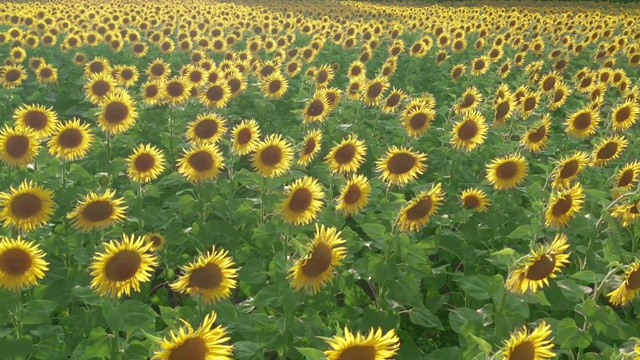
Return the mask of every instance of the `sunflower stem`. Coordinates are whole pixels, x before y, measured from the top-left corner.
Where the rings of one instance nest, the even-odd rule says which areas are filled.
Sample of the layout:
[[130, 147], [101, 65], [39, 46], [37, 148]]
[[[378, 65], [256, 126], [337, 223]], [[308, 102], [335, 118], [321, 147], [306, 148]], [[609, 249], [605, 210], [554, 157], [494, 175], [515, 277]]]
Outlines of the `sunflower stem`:
[[111, 137], [109, 133], [107, 132], [106, 136], [107, 154], [107, 163], [110, 163], [111, 159]]
[[[113, 333], [114, 341], [115, 342], [114, 347], [112, 351], [112, 354], [116, 354], [120, 352], [119, 334], [119, 330], [117, 325], [115, 325], [113, 329], [111, 329]], [[113, 308], [117, 310], [119, 307], [119, 302], [117, 297], [112, 297], [114, 298], [111, 298]], [[117, 324], [117, 322], [114, 323]]]
[[62, 159], [61, 162], [61, 174], [62, 188], [65, 189], [66, 187], [66, 163], [64, 159]]
[[169, 149], [171, 153], [171, 159], [173, 160], [174, 149], [173, 140], [173, 106], [169, 106], [169, 117], [168, 121], [169, 133]]

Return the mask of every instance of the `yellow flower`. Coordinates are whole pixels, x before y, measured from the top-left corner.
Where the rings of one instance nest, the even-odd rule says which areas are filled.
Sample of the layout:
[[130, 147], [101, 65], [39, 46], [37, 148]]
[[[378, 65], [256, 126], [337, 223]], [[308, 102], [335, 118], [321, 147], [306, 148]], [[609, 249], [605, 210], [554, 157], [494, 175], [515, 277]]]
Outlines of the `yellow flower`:
[[296, 225], [304, 225], [309, 223], [316, 218], [323, 205], [323, 200], [325, 195], [320, 184], [316, 179], [309, 177], [304, 177], [293, 182], [289, 187], [285, 194], [286, 197], [280, 205], [283, 218], [286, 223]]
[[39, 279], [43, 279], [48, 268], [48, 263], [44, 260], [45, 254], [35, 242], [28, 242], [22, 239], [18, 235], [17, 239], [12, 239], [4, 237], [0, 237], [0, 287], [13, 292], [19, 292], [24, 289], [32, 287], [36, 285]]
[[233, 259], [228, 256], [228, 252], [224, 250], [217, 250], [213, 247], [211, 251], [198, 257], [195, 261], [189, 264], [183, 268], [184, 272], [171, 286], [173, 290], [193, 296], [202, 296], [204, 303], [215, 303], [227, 298], [231, 295], [231, 290], [237, 287], [237, 283], [236, 278], [238, 275]]
[[54, 210], [53, 192], [30, 181], [24, 180], [18, 188], [11, 187], [9, 193], [0, 193], [0, 217], [6, 226], [12, 226], [23, 231], [31, 231], [47, 223], [53, 214]]
[[623, 306], [631, 302], [640, 291], [640, 262], [635, 262], [629, 266], [628, 270], [626, 270], [621, 283], [615, 290], [607, 294], [612, 305], [617, 306]]
[[107, 227], [117, 222], [122, 222], [126, 217], [125, 211], [127, 207], [124, 203], [124, 198], [114, 199], [115, 194], [115, 190], [107, 189], [101, 196], [93, 192], [88, 193], [76, 206], [66, 217], [72, 220], [72, 225], [84, 231], [88, 231]]
[[56, 157], [66, 161], [76, 160], [84, 157], [90, 149], [94, 139], [94, 137], [90, 130], [89, 124], [82, 123], [77, 117], [63, 123], [58, 123], [48, 143], [49, 152]]
[[0, 132], [0, 161], [10, 167], [22, 167], [32, 162], [40, 149], [40, 144], [35, 133], [30, 128], [11, 128], [6, 125]]
[[38, 139], [43, 139], [48, 137], [53, 131], [58, 121], [57, 115], [52, 108], [47, 108], [41, 105], [23, 105], [15, 111], [13, 117], [16, 123], [16, 128], [26, 128], [32, 130]]
[[360, 140], [355, 135], [351, 135], [347, 138], [342, 140], [340, 143], [333, 147], [325, 157], [325, 160], [329, 167], [331, 172], [335, 173], [344, 174], [356, 172], [365, 159], [366, 149], [364, 141]]
[[569, 247], [566, 234], [558, 233], [551, 244], [543, 246], [536, 250], [532, 249], [530, 253], [526, 258], [526, 262], [523, 266], [513, 269], [505, 284], [506, 288], [515, 293], [522, 294], [528, 291], [535, 292], [544, 287], [549, 285], [549, 279], [555, 278], [565, 265], [569, 263], [569, 253], [564, 253]]
[[149, 144], [143, 144], [135, 148], [132, 155], [127, 160], [127, 170], [128, 176], [138, 183], [147, 183], [157, 178], [161, 174], [165, 167], [165, 157], [162, 151], [155, 147]]
[[194, 331], [190, 324], [181, 319], [180, 320], [187, 326], [176, 332], [171, 330], [169, 339], [165, 337], [161, 343], [161, 350], [154, 353], [152, 360], [191, 360], [196, 356], [202, 360], [232, 360], [231, 355], [233, 350], [233, 346], [224, 344], [230, 340], [225, 328], [221, 326], [215, 326], [216, 316], [215, 312], [211, 312], [203, 321], [201, 327]]
[[337, 200], [338, 202], [336, 209], [344, 212], [347, 216], [351, 216], [357, 213], [369, 203], [369, 195], [371, 191], [371, 186], [367, 178], [362, 175], [354, 175], [348, 180], [341, 190]]
[[376, 331], [372, 328], [367, 336], [358, 333], [352, 334], [347, 327], [344, 327], [344, 337], [336, 336], [326, 342], [332, 348], [324, 352], [328, 360], [343, 360], [352, 359], [381, 360], [392, 359], [398, 351], [400, 344], [399, 339], [396, 335], [393, 329], [383, 335], [379, 327]]
[[424, 163], [428, 158], [425, 154], [412, 151], [410, 148], [399, 148], [394, 146], [389, 149], [385, 155], [376, 162], [376, 170], [381, 173], [380, 178], [389, 185], [397, 185], [402, 186], [415, 179], [427, 169]]
[[219, 149], [215, 144], [207, 144], [205, 145], [195, 145], [190, 148], [183, 151], [183, 156], [177, 161], [178, 172], [184, 176], [192, 183], [200, 183], [216, 179], [219, 175], [224, 166], [224, 162], [222, 154]]
[[293, 156], [292, 145], [279, 134], [273, 134], [266, 137], [264, 140], [257, 144], [255, 152], [252, 158], [252, 167], [263, 176], [272, 178], [283, 174], [290, 169]]
[[341, 265], [343, 260], [346, 256], [347, 249], [343, 245], [346, 241], [341, 238], [341, 234], [335, 227], [325, 227], [323, 224], [320, 228], [316, 223], [316, 229], [314, 238], [308, 246], [308, 254], [304, 257], [296, 261], [294, 265], [290, 268], [288, 278], [292, 279], [290, 284], [294, 289], [299, 290], [303, 289], [313, 294], [318, 293], [321, 287], [330, 282], [333, 275], [334, 268]]
[[232, 151], [233, 152], [239, 155], [245, 155], [255, 150], [259, 144], [260, 138], [260, 129], [257, 122], [252, 119], [250, 120], [244, 120], [233, 128], [231, 132], [233, 144]]
[[463, 119], [455, 125], [452, 131], [452, 138], [449, 143], [456, 148], [461, 148], [467, 151], [471, 151], [484, 142], [488, 129], [484, 117], [480, 112], [473, 110], [467, 110], [462, 114]]
[[418, 231], [428, 224], [431, 216], [435, 214], [442, 203], [444, 198], [444, 192], [442, 191], [441, 184], [437, 183], [436, 185], [432, 185], [431, 189], [427, 191], [423, 191], [405, 205], [400, 211], [398, 218], [398, 226], [401, 231], [406, 232]]
[[486, 193], [482, 190], [475, 188], [470, 188], [462, 191], [461, 196], [461, 201], [464, 208], [478, 212], [486, 212], [490, 205], [490, 201]]
[[121, 241], [112, 240], [104, 244], [105, 250], [103, 253], [96, 253], [89, 268], [92, 277], [91, 286], [100, 296], [119, 297], [124, 295], [129, 296], [132, 290], [136, 291], [140, 291], [140, 283], [150, 281], [153, 270], [157, 265], [157, 258], [155, 254], [148, 252], [151, 246], [151, 243], [145, 243], [143, 237], [131, 236], [123, 234]]
[[518, 360], [522, 359], [541, 360], [546, 360], [554, 357], [552, 338], [549, 338], [551, 334], [551, 327], [542, 320], [537, 328], [530, 333], [525, 327], [512, 334], [509, 339], [504, 341], [506, 347], [502, 352], [503, 360]]
[[517, 186], [524, 180], [528, 172], [528, 166], [526, 160], [520, 154], [514, 154], [494, 159], [486, 168], [487, 173], [486, 178], [494, 187], [497, 190], [509, 189]]
[[305, 166], [309, 164], [320, 150], [321, 149], [322, 133], [320, 130], [312, 130], [307, 133], [303, 142], [303, 145], [298, 162], [301, 165]]

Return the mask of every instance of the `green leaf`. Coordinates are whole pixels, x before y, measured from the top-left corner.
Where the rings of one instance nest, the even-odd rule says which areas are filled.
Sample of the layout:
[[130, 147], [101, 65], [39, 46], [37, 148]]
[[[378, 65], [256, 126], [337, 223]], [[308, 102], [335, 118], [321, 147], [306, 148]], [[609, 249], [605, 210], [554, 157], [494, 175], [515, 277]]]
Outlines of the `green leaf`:
[[385, 235], [386, 227], [380, 224], [372, 223], [361, 224], [362, 229], [365, 233], [378, 248], [384, 251], [389, 247], [385, 240]]
[[27, 303], [26, 308], [22, 309], [18, 312], [18, 316], [20, 320], [23, 324], [43, 324], [50, 323], [50, 314], [57, 308], [57, 303], [47, 300], [32, 300]]
[[575, 348], [575, 347], [583, 349], [588, 347], [592, 341], [592, 335], [588, 332], [582, 331], [582, 329], [578, 328], [574, 320], [570, 318], [566, 318], [559, 322], [558, 331], [558, 335], [561, 347], [565, 349]]
[[452, 329], [457, 333], [461, 332], [462, 328], [465, 324], [473, 322], [479, 325], [483, 325], [483, 316], [479, 312], [472, 309], [462, 307], [451, 310], [449, 314], [449, 322]]
[[595, 283], [596, 281], [596, 273], [590, 270], [584, 270], [575, 273], [570, 276], [572, 278], [589, 283]]
[[499, 275], [492, 277], [484, 275], [469, 275], [455, 279], [456, 283], [470, 296], [478, 300], [485, 300], [490, 298], [503, 292], [503, 284]]
[[498, 251], [491, 253], [488, 261], [495, 265], [497, 267], [503, 270], [508, 270], [510, 266], [517, 257], [517, 254], [514, 249], [509, 248], [505, 248]]
[[425, 308], [421, 307], [414, 307], [409, 313], [409, 317], [412, 323], [423, 326], [429, 328], [437, 328], [443, 330], [442, 324], [438, 317], [434, 315], [431, 311]]
[[306, 360], [321, 360], [325, 359], [325, 355], [324, 355], [323, 351], [313, 348], [306, 348], [296, 347], [296, 351], [297, 350], [303, 355], [304, 355]]
[[531, 236], [532, 233], [530, 225], [522, 225], [513, 230], [508, 236], [507, 234], [507, 238], [513, 239], [528, 240]]

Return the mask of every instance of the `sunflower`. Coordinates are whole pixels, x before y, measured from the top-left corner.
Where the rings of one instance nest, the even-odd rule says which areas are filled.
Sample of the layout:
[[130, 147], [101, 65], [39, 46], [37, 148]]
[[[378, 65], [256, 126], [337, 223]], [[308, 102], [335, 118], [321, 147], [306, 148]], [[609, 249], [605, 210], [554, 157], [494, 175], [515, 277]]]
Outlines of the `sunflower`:
[[625, 272], [623, 279], [618, 288], [608, 294], [610, 303], [615, 306], [623, 306], [631, 302], [640, 292], [640, 262], [633, 262]]
[[255, 171], [258, 171], [262, 176], [269, 177], [274, 177], [279, 176], [286, 172], [290, 168], [293, 156], [293, 152], [291, 144], [279, 134], [273, 134], [268, 136], [257, 144], [255, 148], [255, 153], [252, 158], [252, 165]]
[[490, 201], [486, 193], [482, 190], [475, 188], [470, 188], [462, 191], [461, 196], [461, 203], [464, 208], [478, 212], [486, 212], [490, 205]]
[[475, 76], [483, 75], [483, 74], [487, 72], [490, 63], [490, 59], [489, 58], [485, 56], [481, 56], [472, 60], [471, 67], [471, 74]]
[[388, 149], [386, 154], [376, 162], [376, 170], [381, 173], [380, 177], [388, 186], [395, 185], [402, 186], [415, 179], [427, 169], [424, 163], [427, 159], [426, 155], [422, 153], [416, 152], [409, 148], [400, 148], [393, 146]]
[[368, 336], [365, 336], [360, 333], [352, 334], [346, 326], [344, 329], [344, 337], [336, 336], [326, 342], [332, 348], [324, 352], [328, 360], [348, 360], [352, 359], [373, 360], [383, 360], [393, 358], [397, 352], [400, 345], [399, 340], [393, 329], [383, 335], [380, 327], [377, 330], [371, 329]]
[[388, 113], [388, 114], [396, 112], [399, 107], [402, 101], [408, 97], [407, 93], [404, 90], [400, 89], [393, 88], [388, 96], [385, 101], [382, 102], [381, 109], [384, 113]]
[[334, 74], [332, 69], [329, 65], [325, 64], [318, 69], [316, 74], [315, 75], [315, 79], [317, 88], [326, 88], [334, 77]]
[[161, 234], [154, 232], [150, 233], [149, 233], [144, 236], [145, 242], [151, 244], [150, 248], [148, 248], [152, 251], [157, 252], [165, 246], [166, 240]]
[[239, 155], [245, 155], [255, 150], [260, 142], [260, 130], [258, 124], [255, 120], [251, 119], [252, 120], [244, 120], [231, 130], [233, 146], [231, 151]]
[[230, 86], [226, 82], [222, 81], [217, 81], [219, 82], [212, 83], [207, 86], [200, 97], [200, 102], [205, 106], [210, 108], [214, 107], [218, 108], [222, 108], [226, 107], [232, 95], [232, 90]]
[[32, 231], [46, 224], [52, 216], [54, 211], [53, 192], [30, 181], [25, 180], [16, 188], [11, 187], [9, 193], [0, 193], [0, 217], [6, 226], [12, 226], [22, 231]]
[[162, 83], [156, 80], [152, 80], [147, 82], [143, 85], [141, 89], [142, 101], [145, 105], [152, 106], [159, 104], [163, 101], [162, 96], [162, 90], [164, 87]]
[[10, 89], [21, 85], [23, 81], [27, 78], [27, 74], [25, 70], [22, 66], [18, 64], [19, 65], [7, 65], [0, 68], [0, 85], [6, 88]]
[[216, 179], [224, 165], [223, 155], [215, 144], [201, 144], [199, 145], [194, 145], [189, 149], [183, 150], [183, 156], [177, 161], [178, 172], [187, 178], [191, 182], [196, 184]]
[[216, 316], [215, 312], [211, 312], [209, 315], [205, 316], [201, 327], [194, 331], [190, 324], [181, 319], [187, 328], [181, 328], [178, 332], [170, 331], [171, 339], [164, 338], [160, 345], [162, 349], [154, 353], [152, 360], [192, 360], [196, 355], [198, 359], [207, 360], [231, 360], [233, 346], [224, 344], [230, 340], [226, 328], [219, 325], [215, 327]]
[[366, 149], [364, 141], [360, 140], [355, 135], [351, 135], [347, 138], [342, 140], [340, 143], [333, 147], [325, 157], [325, 160], [329, 167], [331, 172], [343, 174], [356, 172], [365, 159]]
[[638, 105], [636, 102], [627, 100], [627, 101], [613, 109], [611, 115], [611, 120], [613, 127], [614, 131], [624, 131], [630, 128], [636, 123], [638, 115], [640, 114], [640, 110]]
[[149, 49], [146, 43], [139, 41], [132, 43], [130, 49], [131, 52], [135, 57], [140, 58], [144, 57], [147, 53]]
[[442, 190], [441, 183], [432, 186], [430, 190], [421, 192], [413, 199], [406, 204], [400, 211], [398, 216], [397, 225], [401, 231], [407, 232], [418, 231], [428, 224], [430, 220], [430, 217], [434, 215], [443, 202], [444, 194]]
[[25, 166], [33, 161], [35, 157], [38, 153], [40, 148], [40, 144], [35, 133], [30, 128], [11, 128], [6, 125], [0, 132], [0, 162], [1, 162], [11, 167], [20, 167]]
[[456, 81], [465, 73], [467, 69], [466, 65], [460, 64], [458, 64], [453, 67], [450, 72], [451, 79], [455, 82]]
[[465, 90], [461, 97], [460, 101], [454, 105], [454, 110], [457, 114], [461, 114], [476, 109], [481, 103], [483, 98], [476, 87], [470, 87]]
[[620, 221], [622, 226], [625, 227], [632, 225], [640, 220], [640, 201], [635, 203], [629, 203], [617, 205], [611, 207], [610, 212], [613, 217]]
[[415, 138], [422, 136], [429, 128], [436, 115], [435, 111], [423, 105], [420, 105], [412, 108], [411, 105], [404, 110], [401, 116], [403, 126], [407, 132], [408, 136]]
[[327, 87], [329, 88], [320, 89], [318, 93], [322, 96], [326, 97], [329, 107], [329, 111], [332, 111], [336, 109], [342, 98], [342, 91], [337, 88], [333, 87]]
[[563, 83], [557, 84], [550, 101], [549, 108], [551, 110], [556, 110], [560, 108], [565, 102], [571, 92], [569, 86]]
[[321, 149], [322, 133], [320, 130], [312, 130], [307, 133], [303, 142], [303, 146], [298, 162], [301, 165], [305, 166], [309, 164], [320, 150]]
[[510, 336], [509, 340], [504, 340], [505, 348], [502, 352], [504, 360], [517, 360], [521, 359], [542, 360], [548, 360], [556, 355], [552, 351], [553, 347], [552, 338], [548, 339], [551, 335], [551, 327], [542, 320], [538, 327], [530, 333], [525, 327], [517, 331]]
[[626, 191], [630, 191], [633, 187], [634, 182], [637, 182], [640, 174], [640, 161], [636, 160], [626, 164], [623, 168], [619, 170], [615, 177], [615, 188], [620, 189]]
[[324, 193], [320, 184], [317, 180], [311, 177], [304, 177], [295, 181], [289, 186], [285, 192], [285, 198], [279, 205], [283, 219], [286, 223], [294, 225], [306, 225], [316, 218], [323, 205]]
[[483, 143], [485, 139], [488, 128], [483, 115], [480, 112], [473, 110], [463, 113], [463, 120], [457, 123], [452, 130], [452, 138], [449, 143], [456, 148], [462, 148], [466, 151], [470, 151]]
[[193, 262], [183, 268], [183, 274], [175, 282], [171, 284], [171, 288], [175, 291], [188, 294], [195, 296], [201, 295], [204, 302], [208, 304], [218, 302], [231, 296], [231, 290], [236, 288], [237, 284], [236, 277], [238, 276], [237, 269], [234, 268], [234, 262], [226, 250], [217, 250], [213, 247], [211, 251], [199, 257]]
[[309, 100], [303, 112], [304, 114], [304, 123], [317, 121], [321, 122], [327, 118], [330, 112], [330, 106], [327, 97], [319, 93], [317, 93], [314, 97]]
[[546, 147], [550, 130], [550, 114], [545, 114], [539, 124], [532, 128], [523, 135], [519, 143], [528, 150], [533, 152], [537, 152], [541, 151]]
[[16, 128], [25, 128], [33, 131], [33, 132], [38, 139], [42, 139], [48, 137], [53, 131], [58, 120], [56, 112], [51, 108], [47, 108], [41, 105], [24, 105], [15, 110], [13, 117], [15, 121]]
[[134, 84], [138, 81], [139, 77], [139, 73], [136, 67], [131, 65], [121, 65], [114, 67], [115, 76], [114, 77], [118, 84], [126, 88], [127, 88]]
[[169, 103], [174, 106], [184, 103], [188, 99], [189, 95], [189, 86], [183, 78], [179, 77], [175, 77], [168, 80], [162, 84], [163, 88], [163, 98]]
[[117, 222], [121, 222], [125, 220], [126, 216], [125, 212], [127, 208], [124, 198], [114, 198], [115, 194], [115, 190], [107, 189], [101, 196], [93, 192], [89, 192], [76, 206], [73, 211], [68, 214], [67, 218], [72, 220], [72, 225], [80, 230], [87, 231], [109, 227]]
[[184, 78], [188, 83], [189, 85], [194, 86], [199, 86], [205, 83], [207, 79], [206, 78], [204, 69], [197, 65], [189, 64], [184, 69]]
[[610, 136], [602, 140], [595, 148], [592, 154], [592, 166], [603, 166], [607, 165], [610, 161], [619, 157], [621, 153], [625, 150], [628, 144], [628, 140], [626, 140], [623, 136]]
[[171, 71], [170, 66], [161, 58], [157, 58], [149, 64], [147, 68], [146, 73], [149, 77], [150, 80], [159, 80], [163, 81], [169, 78]]
[[549, 285], [549, 279], [554, 279], [564, 266], [569, 263], [569, 253], [564, 253], [569, 247], [566, 234], [558, 233], [551, 244], [543, 246], [536, 250], [531, 250], [530, 254], [526, 257], [526, 264], [513, 270], [507, 280], [505, 285], [507, 289], [515, 293], [520, 294], [526, 293], [527, 291], [536, 292], [544, 287]]
[[595, 133], [600, 120], [599, 114], [591, 109], [585, 108], [586, 109], [579, 110], [570, 115], [565, 122], [566, 129], [564, 130], [571, 136], [578, 139], [584, 139], [589, 137]]
[[350, 78], [349, 83], [345, 92], [348, 98], [352, 100], [360, 100], [362, 95], [362, 90], [367, 82], [367, 78], [363, 75], [358, 76]]
[[494, 127], [504, 124], [512, 115], [512, 112], [515, 106], [514, 98], [511, 94], [507, 94], [504, 98], [497, 98], [494, 106], [495, 116], [493, 124]]
[[366, 177], [358, 174], [359, 175], [354, 175], [348, 180], [341, 190], [337, 202], [336, 210], [344, 212], [347, 216], [351, 216], [360, 212], [360, 210], [368, 204], [369, 200], [369, 195], [371, 191], [371, 185]]
[[528, 172], [528, 165], [525, 159], [519, 154], [513, 154], [494, 159], [491, 163], [486, 166], [486, 178], [493, 186], [497, 190], [509, 189], [518, 186], [525, 178]]
[[18, 236], [17, 239], [13, 239], [4, 237], [0, 237], [0, 288], [15, 292], [19, 292], [24, 289], [30, 288], [36, 285], [40, 279], [44, 278], [45, 273], [48, 269], [48, 263], [44, 260], [45, 254], [35, 242], [27, 242]]
[[318, 293], [321, 287], [330, 282], [334, 272], [334, 268], [341, 265], [343, 260], [346, 256], [347, 248], [343, 245], [346, 241], [341, 237], [341, 233], [334, 227], [319, 226], [316, 223], [316, 227], [314, 238], [307, 246], [308, 252], [306, 256], [296, 261], [294, 265], [290, 268], [288, 278], [292, 279], [291, 286], [297, 290], [304, 290], [312, 294]]
[[550, 198], [548, 207], [545, 211], [545, 224], [547, 227], [558, 228], [565, 227], [569, 222], [580, 210], [584, 201], [584, 196], [581, 184], [577, 183], [570, 188], [560, 190]]
[[158, 265], [156, 255], [148, 251], [151, 247], [151, 243], [145, 243], [144, 238], [133, 235], [129, 236], [123, 233], [121, 241], [112, 240], [104, 244], [104, 253], [96, 253], [89, 268], [92, 277], [91, 286], [100, 296], [106, 296], [118, 298], [124, 295], [129, 296], [132, 290], [136, 291], [140, 291], [140, 283], [150, 281], [154, 268]]
[[163, 152], [154, 146], [147, 144], [137, 146], [134, 150], [133, 153], [127, 160], [127, 173], [130, 178], [139, 183], [146, 183], [155, 180], [162, 172], [165, 168], [165, 157]]
[[36, 70], [36, 77], [39, 82], [43, 84], [53, 84], [57, 83], [58, 77], [58, 70], [50, 64], [42, 63]]
[[51, 154], [65, 161], [73, 161], [84, 157], [90, 149], [94, 139], [90, 129], [90, 125], [86, 123], [82, 123], [79, 119], [74, 118], [63, 123], [57, 124], [47, 145]]
[[98, 124], [101, 129], [109, 134], [113, 135], [127, 131], [130, 128], [135, 125], [138, 114], [134, 105], [134, 101], [130, 95], [124, 90], [118, 90], [109, 93], [105, 96], [104, 101], [100, 103], [100, 108], [97, 114], [98, 116]]
[[109, 62], [106, 58], [102, 57], [96, 57], [90, 62], [85, 65], [84, 72], [86, 76], [90, 76], [93, 74], [97, 74], [102, 73], [111, 74], [111, 66]]
[[553, 71], [543, 76], [539, 82], [539, 87], [543, 92], [548, 93], [554, 90], [555, 89], [557, 84], [561, 81], [561, 77], [560, 76], [557, 72]]
[[585, 152], [579, 151], [570, 156], [566, 156], [559, 160], [555, 168], [551, 174], [552, 179], [553, 177], [552, 187], [556, 189], [561, 189], [569, 187], [571, 183], [589, 163], [589, 155]]
[[92, 74], [84, 86], [86, 96], [92, 104], [99, 104], [105, 99], [106, 95], [112, 91], [116, 88], [115, 81], [109, 73], [104, 72], [96, 74]]
[[367, 82], [363, 88], [362, 97], [363, 102], [368, 106], [378, 106], [385, 91], [388, 89], [389, 85], [387, 79], [380, 76]]
[[193, 144], [214, 144], [220, 141], [226, 132], [227, 131], [226, 122], [223, 118], [213, 113], [207, 114], [199, 114], [195, 121], [190, 122], [187, 126], [186, 136], [188, 141]]
[[521, 115], [523, 119], [527, 119], [533, 112], [537, 107], [539, 103], [540, 98], [540, 94], [537, 92], [526, 92], [521, 101]]
[[286, 79], [278, 72], [274, 72], [263, 80], [261, 87], [261, 89], [267, 98], [274, 99], [282, 97], [287, 91], [288, 87], [288, 83]]

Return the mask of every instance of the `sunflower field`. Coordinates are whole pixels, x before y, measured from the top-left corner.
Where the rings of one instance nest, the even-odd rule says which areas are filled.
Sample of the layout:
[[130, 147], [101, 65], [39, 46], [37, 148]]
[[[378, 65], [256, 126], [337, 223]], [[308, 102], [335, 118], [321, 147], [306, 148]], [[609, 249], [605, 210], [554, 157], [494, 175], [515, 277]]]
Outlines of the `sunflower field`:
[[640, 5], [597, 2], [394, 2], [259, 0], [214, 1], [46, 0], [0, 2], [0, 351], [0, 360], [116, 359], [203, 360], [242, 359], [293, 360], [640, 359], [640, 145]]

